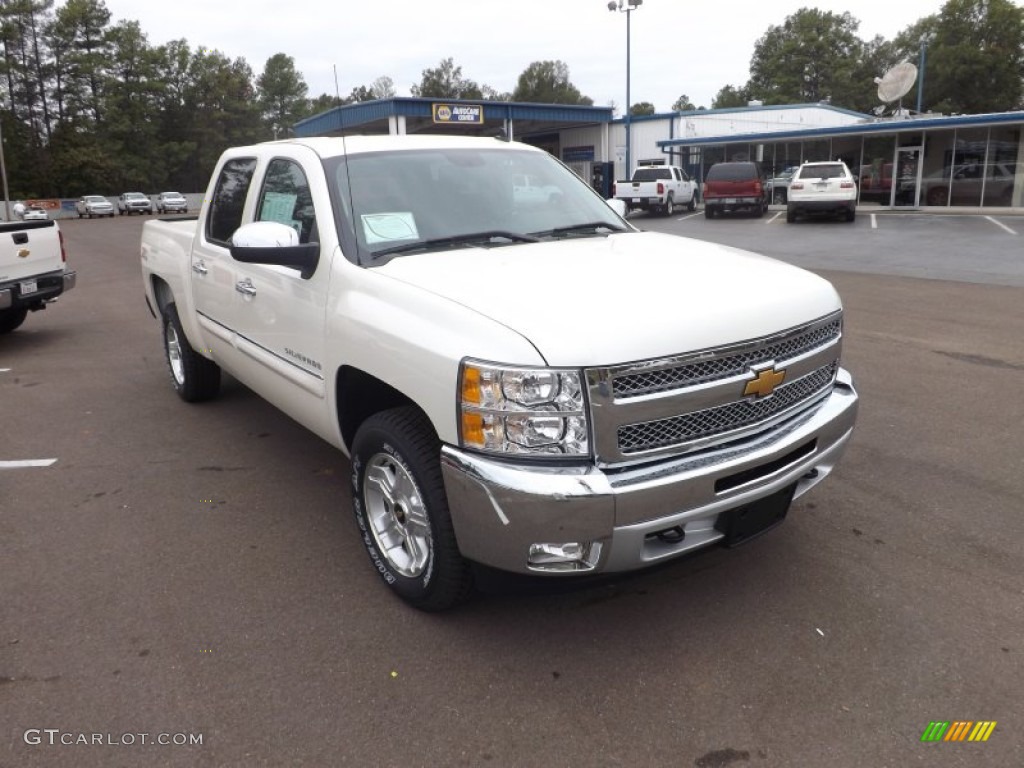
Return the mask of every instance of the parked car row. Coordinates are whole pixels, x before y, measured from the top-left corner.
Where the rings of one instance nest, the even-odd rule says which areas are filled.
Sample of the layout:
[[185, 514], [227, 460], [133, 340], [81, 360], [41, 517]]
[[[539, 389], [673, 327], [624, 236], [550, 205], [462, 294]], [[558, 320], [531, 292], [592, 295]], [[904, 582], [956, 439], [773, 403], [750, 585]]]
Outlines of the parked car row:
[[117, 198], [116, 207], [105, 197], [98, 195], [86, 195], [76, 201], [75, 208], [79, 218], [99, 216], [114, 217], [115, 210], [120, 215], [129, 215], [134, 213], [151, 214], [154, 210], [158, 213], [188, 213], [188, 203], [185, 197], [177, 192], [163, 192], [156, 196], [156, 204], [146, 195], [139, 192], [125, 192]]
[[858, 192], [855, 178], [843, 160], [817, 162], [807, 162], [789, 169], [779, 176], [768, 179], [760, 163], [755, 161], [732, 161], [716, 163], [710, 167], [705, 177], [703, 193], [705, 218], [711, 219], [728, 213], [749, 212], [760, 219], [768, 210], [771, 202], [781, 200], [787, 204], [787, 223], [793, 223], [800, 217], [818, 213], [840, 216], [850, 223], [855, 220]]

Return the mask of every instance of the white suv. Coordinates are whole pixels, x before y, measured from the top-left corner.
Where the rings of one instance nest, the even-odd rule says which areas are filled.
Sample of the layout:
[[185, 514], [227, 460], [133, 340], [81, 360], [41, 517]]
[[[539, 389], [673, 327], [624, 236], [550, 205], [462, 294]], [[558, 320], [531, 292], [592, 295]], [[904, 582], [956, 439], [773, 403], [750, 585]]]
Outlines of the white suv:
[[838, 161], [809, 162], [802, 164], [793, 176], [789, 186], [787, 205], [787, 223], [795, 222], [798, 216], [811, 213], [828, 213], [844, 216], [846, 221], [854, 222], [856, 213], [857, 189], [855, 180], [845, 162]]

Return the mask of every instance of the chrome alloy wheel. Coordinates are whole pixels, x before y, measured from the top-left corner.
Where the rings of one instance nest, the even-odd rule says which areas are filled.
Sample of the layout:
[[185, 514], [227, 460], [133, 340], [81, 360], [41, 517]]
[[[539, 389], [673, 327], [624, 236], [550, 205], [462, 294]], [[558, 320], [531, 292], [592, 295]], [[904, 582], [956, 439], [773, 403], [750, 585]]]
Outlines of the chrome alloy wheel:
[[182, 357], [181, 343], [173, 323], [167, 323], [165, 333], [168, 361], [172, 375], [179, 386], [185, 384], [185, 378], [184, 363]]
[[404, 577], [414, 578], [422, 574], [430, 558], [432, 542], [429, 522], [424, 501], [418, 487], [406, 468], [388, 453], [377, 453], [367, 463], [364, 487], [364, 500], [367, 518], [377, 547], [394, 570]]

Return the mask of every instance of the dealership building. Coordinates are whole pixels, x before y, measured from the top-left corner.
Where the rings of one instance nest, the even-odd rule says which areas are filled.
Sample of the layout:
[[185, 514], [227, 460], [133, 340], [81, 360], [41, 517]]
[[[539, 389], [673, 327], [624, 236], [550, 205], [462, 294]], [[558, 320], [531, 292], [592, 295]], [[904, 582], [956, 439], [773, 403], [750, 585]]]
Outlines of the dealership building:
[[628, 178], [626, 140], [628, 127], [631, 165], [655, 159], [680, 166], [699, 181], [714, 162], [757, 159], [771, 176], [808, 161], [843, 159], [857, 177], [861, 204], [895, 208], [947, 208], [1022, 209], [1024, 201], [1024, 112], [949, 116], [930, 114], [875, 117], [823, 104], [784, 105], [686, 111], [630, 118], [615, 118], [610, 107], [428, 99], [400, 97], [337, 107], [294, 125], [295, 136], [439, 133], [504, 136], [547, 149], [607, 196], [613, 180]]

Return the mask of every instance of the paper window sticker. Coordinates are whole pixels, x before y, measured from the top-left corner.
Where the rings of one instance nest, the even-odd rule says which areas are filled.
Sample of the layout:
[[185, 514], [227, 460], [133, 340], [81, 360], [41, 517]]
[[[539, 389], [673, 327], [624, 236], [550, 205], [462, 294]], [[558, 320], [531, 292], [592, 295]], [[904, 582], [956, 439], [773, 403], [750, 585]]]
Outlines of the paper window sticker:
[[369, 245], [377, 243], [420, 239], [413, 213], [409, 212], [384, 212], [386, 213], [362, 214], [361, 221], [365, 242]]

